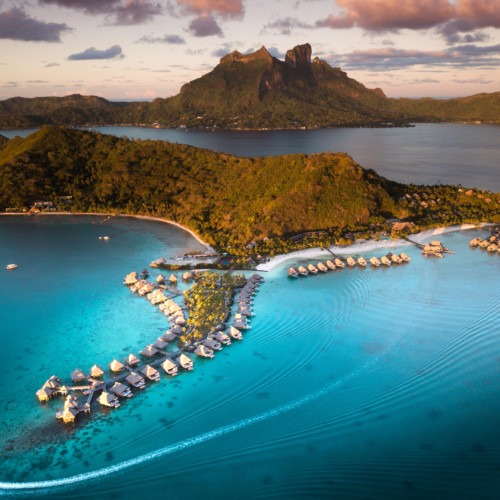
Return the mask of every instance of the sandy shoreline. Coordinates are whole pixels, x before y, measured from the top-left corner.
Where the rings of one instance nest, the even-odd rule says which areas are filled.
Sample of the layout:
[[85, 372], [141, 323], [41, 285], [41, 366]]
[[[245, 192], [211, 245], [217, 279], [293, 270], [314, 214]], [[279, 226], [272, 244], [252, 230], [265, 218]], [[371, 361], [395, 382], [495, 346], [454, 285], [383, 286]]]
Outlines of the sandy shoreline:
[[[46, 212], [48, 213], [41, 212], [35, 216], [50, 216], [54, 215], [75, 216], [97, 216], [108, 217], [111, 219], [115, 217], [129, 217], [174, 225], [182, 229], [190, 234], [211, 253], [216, 253], [214, 249], [209, 244], [205, 242], [191, 229], [179, 223], [158, 217], [138, 215], [120, 214], [98, 213], [61, 212]], [[11, 213], [0, 213], [0, 215], [13, 216], [23, 215], [27, 217], [26, 213], [13, 212]]]
[[[401, 239], [396, 240], [383, 240], [379, 241], [373, 240], [368, 240], [345, 247], [333, 246], [328, 248], [337, 255], [346, 255], [369, 252], [384, 249], [402, 247], [412, 245], [408, 241]], [[287, 261], [295, 259], [320, 258], [330, 259], [332, 257], [330, 253], [321, 248], [311, 248], [273, 257], [270, 261], [257, 266], [257, 271], [270, 271]], [[423, 243], [431, 237], [456, 231], [481, 228], [490, 225], [487, 223], [477, 225], [471, 224], [465, 224], [431, 229], [409, 236], [412, 240], [418, 243]]]

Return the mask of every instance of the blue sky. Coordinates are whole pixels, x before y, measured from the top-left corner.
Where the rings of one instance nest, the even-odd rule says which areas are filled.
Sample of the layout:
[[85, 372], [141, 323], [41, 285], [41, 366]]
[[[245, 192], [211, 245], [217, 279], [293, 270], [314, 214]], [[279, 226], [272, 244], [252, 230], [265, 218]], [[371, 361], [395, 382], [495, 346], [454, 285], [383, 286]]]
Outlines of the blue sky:
[[32, 97], [78, 93], [117, 99], [150, 99], [175, 95], [183, 84], [211, 70], [223, 55], [235, 49], [246, 54], [264, 45], [275, 56], [281, 59], [290, 47], [309, 42], [314, 54], [369, 87], [381, 87], [389, 97], [436, 97], [461, 96], [500, 90], [500, 0], [169, 0], [0, 0], [0, 100], [16, 96]]

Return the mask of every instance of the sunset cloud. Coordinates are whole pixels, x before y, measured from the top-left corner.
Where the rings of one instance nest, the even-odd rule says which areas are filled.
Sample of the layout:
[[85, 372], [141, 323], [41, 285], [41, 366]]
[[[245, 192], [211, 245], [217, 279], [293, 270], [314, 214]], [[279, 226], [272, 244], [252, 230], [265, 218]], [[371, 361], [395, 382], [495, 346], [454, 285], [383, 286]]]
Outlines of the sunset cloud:
[[500, 10], [498, 2], [494, 0], [458, 0], [455, 4], [448, 0], [407, 0], [403, 2], [399, 0], [336, 0], [336, 4], [343, 10], [340, 14], [333, 14], [315, 23], [319, 27], [328, 27], [338, 29], [344, 29], [356, 27], [373, 32], [393, 32], [401, 29], [420, 30], [435, 28], [450, 43], [484, 40], [486, 35], [479, 33], [475, 33], [466, 37], [461, 37], [459, 33], [470, 33], [483, 28], [500, 28]]
[[64, 23], [48, 23], [40, 21], [36, 18], [30, 17], [20, 8], [13, 8], [0, 14], [0, 39], [6, 39], [26, 41], [61, 42], [61, 34], [72, 30]]
[[178, 5], [187, 13], [195, 14], [199, 16], [204, 15], [218, 15], [224, 17], [241, 17], [244, 13], [244, 8], [242, 0], [176, 0]]
[[294, 29], [310, 29], [315, 26], [305, 23], [299, 19], [290, 17], [280, 19], [276, 20], [267, 24], [262, 28], [261, 33], [274, 32], [287, 36], [291, 34]]
[[95, 47], [91, 47], [83, 51], [83, 52], [71, 54], [68, 59], [73, 61], [90, 60], [118, 59], [124, 58], [121, 47], [118, 45], [114, 45], [109, 48], [104, 50], [95, 49]]
[[147, 43], [151, 44], [160, 43], [166, 44], [179, 45], [186, 44], [186, 41], [181, 37], [177, 35], [166, 35], [168, 34], [159, 37], [149, 36], [146, 35], [141, 37], [136, 43]]
[[216, 36], [214, 35], [222, 36], [222, 30], [213, 16], [207, 15], [209, 16], [201, 16], [193, 19], [189, 25], [189, 29], [192, 34], [197, 37]]

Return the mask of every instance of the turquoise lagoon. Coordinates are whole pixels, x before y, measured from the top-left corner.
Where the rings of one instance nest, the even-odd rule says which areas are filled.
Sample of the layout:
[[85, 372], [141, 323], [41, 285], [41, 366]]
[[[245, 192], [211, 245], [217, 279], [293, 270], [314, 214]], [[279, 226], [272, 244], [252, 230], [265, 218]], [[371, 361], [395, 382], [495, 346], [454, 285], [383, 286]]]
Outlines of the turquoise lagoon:
[[[413, 262], [389, 269], [348, 269], [292, 281], [285, 274], [292, 260], [267, 273], [254, 301], [255, 316], [243, 341], [225, 348], [212, 360], [195, 360], [195, 371], [152, 384], [114, 411], [95, 410], [91, 418], [81, 418], [76, 425], [65, 427], [53, 418], [63, 401], [39, 405], [34, 393], [52, 373], [67, 379], [75, 366], [88, 370], [93, 363], [106, 366], [114, 357], [120, 359], [154, 341], [168, 326], [165, 319], [148, 302], [133, 295], [120, 283], [127, 272], [140, 270], [157, 257], [177, 255], [201, 246], [191, 235], [172, 225], [126, 218], [80, 217], [51, 216], [30, 218], [0, 217], [1, 290], [0, 307], [2, 356], [0, 433], [0, 494], [62, 498], [366, 498], [495, 498], [500, 488], [500, 339], [500, 256], [468, 248], [471, 237], [488, 234], [483, 230], [460, 231], [439, 236], [456, 253], [441, 259], [424, 259], [416, 247], [405, 247]], [[3, 267], [13, 261], [20, 267], [8, 273]], [[380, 248], [364, 255], [382, 255]], [[97, 238], [109, 234], [108, 242]]]

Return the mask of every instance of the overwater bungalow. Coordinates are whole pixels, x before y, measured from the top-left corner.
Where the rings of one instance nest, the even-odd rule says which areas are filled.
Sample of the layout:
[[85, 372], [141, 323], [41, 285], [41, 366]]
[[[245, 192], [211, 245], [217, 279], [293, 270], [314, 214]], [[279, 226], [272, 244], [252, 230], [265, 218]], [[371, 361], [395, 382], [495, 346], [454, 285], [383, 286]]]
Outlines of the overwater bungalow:
[[183, 327], [179, 325], [175, 325], [170, 329], [172, 333], [176, 334], [177, 335], [181, 335], [184, 333], [184, 329]]
[[151, 283], [145, 283], [142, 287], [138, 289], [138, 293], [140, 296], [144, 296], [150, 293], [154, 290], [154, 285]]
[[177, 376], [178, 372], [178, 367], [171, 359], [167, 358], [161, 365], [165, 372], [172, 377]]
[[133, 353], [129, 354], [125, 361], [126, 364], [130, 366], [133, 366], [139, 363], [140, 363], [140, 359], [135, 356]]
[[129, 398], [133, 396], [133, 394], [130, 389], [130, 387], [120, 382], [115, 382], [115, 384], [108, 390], [114, 394], [120, 397], [125, 397]]
[[216, 332], [212, 334], [213, 338], [217, 340], [219, 342], [225, 345], [230, 345], [231, 343], [230, 337], [226, 334], [220, 331], [216, 331]]
[[76, 420], [77, 410], [70, 408], [65, 407], [63, 410], [56, 413], [56, 418], [59, 419], [63, 420], [64, 423], [72, 423]]
[[478, 247], [479, 245], [482, 241], [482, 239], [478, 237], [478, 238], [471, 239], [469, 243], [471, 247]]
[[85, 380], [86, 377], [83, 371], [79, 369], [76, 369], [72, 372], [71, 372], [70, 376], [73, 382], [79, 382]]
[[161, 290], [157, 289], [151, 293], [151, 295], [150, 302], [154, 305], [159, 304], [164, 302], [168, 299], [167, 298]]
[[143, 377], [136, 372], [132, 371], [125, 379], [128, 383], [134, 387], [141, 389], [145, 388], [145, 382]]
[[238, 340], [242, 340], [243, 337], [241, 333], [235, 326], [231, 326], [228, 333], [231, 338]]
[[214, 356], [212, 349], [209, 348], [202, 344], [199, 344], [196, 348], [194, 352], [197, 355], [201, 357], [209, 358], [213, 358]]
[[327, 267], [331, 270], [336, 270], [336, 266], [331, 260], [327, 260], [326, 263]]
[[344, 268], [345, 266], [344, 262], [340, 259], [339, 258], [335, 258], [334, 261], [336, 267], [340, 268]]
[[178, 280], [176, 276], [173, 274], [171, 274], [168, 281], [169, 281], [169, 283], [173, 285], [177, 284]]
[[354, 258], [350, 256], [349, 256], [346, 261], [347, 261], [347, 265], [350, 267], [354, 267], [356, 264], [356, 262]]
[[312, 274], [316, 274], [318, 273], [318, 269], [312, 264], [309, 264], [307, 267], [308, 271], [312, 273]]
[[99, 396], [97, 400], [101, 405], [113, 408], [117, 408], [121, 405], [120, 404], [116, 395], [105, 391], [103, 391]]
[[[434, 241], [429, 244], [424, 245], [423, 249], [422, 250], [422, 254], [425, 256], [435, 256], [441, 258], [443, 257], [442, 252], [443, 252], [443, 248], [441, 244], [441, 243]], [[433, 243], [440, 243], [438, 244], [431, 244]]]
[[129, 286], [131, 286], [137, 283], [138, 281], [138, 276], [136, 271], [129, 273], [124, 279], [124, 285]]
[[123, 370], [124, 366], [124, 364], [119, 361], [115, 359], [109, 364], [109, 367], [112, 372], [119, 372]]
[[409, 256], [405, 253], [403, 251], [400, 255], [401, 260], [405, 263], [409, 263], [411, 260]]
[[192, 273], [188, 272], [186, 272], [182, 275], [182, 279], [185, 281], [188, 281], [192, 279], [193, 279], [193, 277]]
[[376, 257], [374, 256], [370, 258], [369, 261], [371, 265], [371, 266], [376, 267], [380, 267], [381, 263], [380, 260]]
[[168, 345], [166, 341], [164, 341], [162, 337], [159, 337], [152, 346], [157, 349], [163, 350], [161, 349], [163, 349]]
[[44, 386], [36, 392], [36, 395], [40, 402], [47, 402], [51, 398], [54, 393], [54, 391], [52, 388]]
[[91, 367], [90, 372], [90, 376], [96, 378], [100, 377], [104, 374], [104, 370], [100, 367], [97, 365], [95, 364]]
[[204, 345], [210, 349], [213, 350], [221, 351], [222, 350], [222, 346], [221, 343], [214, 339], [209, 337], [203, 341], [203, 345]]
[[481, 241], [478, 246], [483, 249], [488, 247], [490, 243], [488, 239], [485, 239]]
[[159, 284], [164, 284], [165, 282], [165, 277], [161, 274], [159, 274], [156, 279], [156, 282]]
[[325, 273], [329, 270], [328, 269], [322, 262], [319, 262], [317, 265], [318, 270]]
[[496, 252], [498, 248], [496, 244], [495, 243], [491, 243], [487, 248], [487, 251], [490, 252]]
[[140, 371], [145, 377], [152, 381], [158, 382], [160, 379], [159, 371], [157, 370], [153, 367], [148, 364], [147, 363]]
[[186, 370], [191, 371], [193, 368], [193, 361], [186, 354], [182, 353], [177, 359], [179, 366]]
[[177, 335], [171, 331], [167, 331], [166, 333], [161, 336], [161, 339], [168, 343], [173, 341], [177, 339]]
[[388, 257], [384, 255], [380, 259], [381, 264], [385, 266], [391, 266], [391, 261]]
[[396, 254], [391, 254], [390, 258], [393, 263], [397, 264], [401, 264], [403, 262], [401, 258]]
[[303, 266], [299, 266], [298, 269], [298, 273], [302, 276], [307, 276], [308, 274], [308, 273], [307, 269]]
[[139, 280], [138, 282], [131, 286], [130, 287], [130, 291], [133, 293], [137, 293], [139, 289], [143, 287], [147, 282], [144, 280]]
[[365, 267], [367, 266], [367, 262], [363, 257], [359, 257], [357, 261], [357, 264], [361, 267]]
[[288, 276], [292, 278], [298, 278], [299, 274], [298, 272], [295, 268], [291, 267], [288, 270]]
[[152, 357], [159, 352], [158, 351], [153, 345], [148, 345], [146, 348], [141, 351], [140, 352], [141, 355], [148, 357]]

